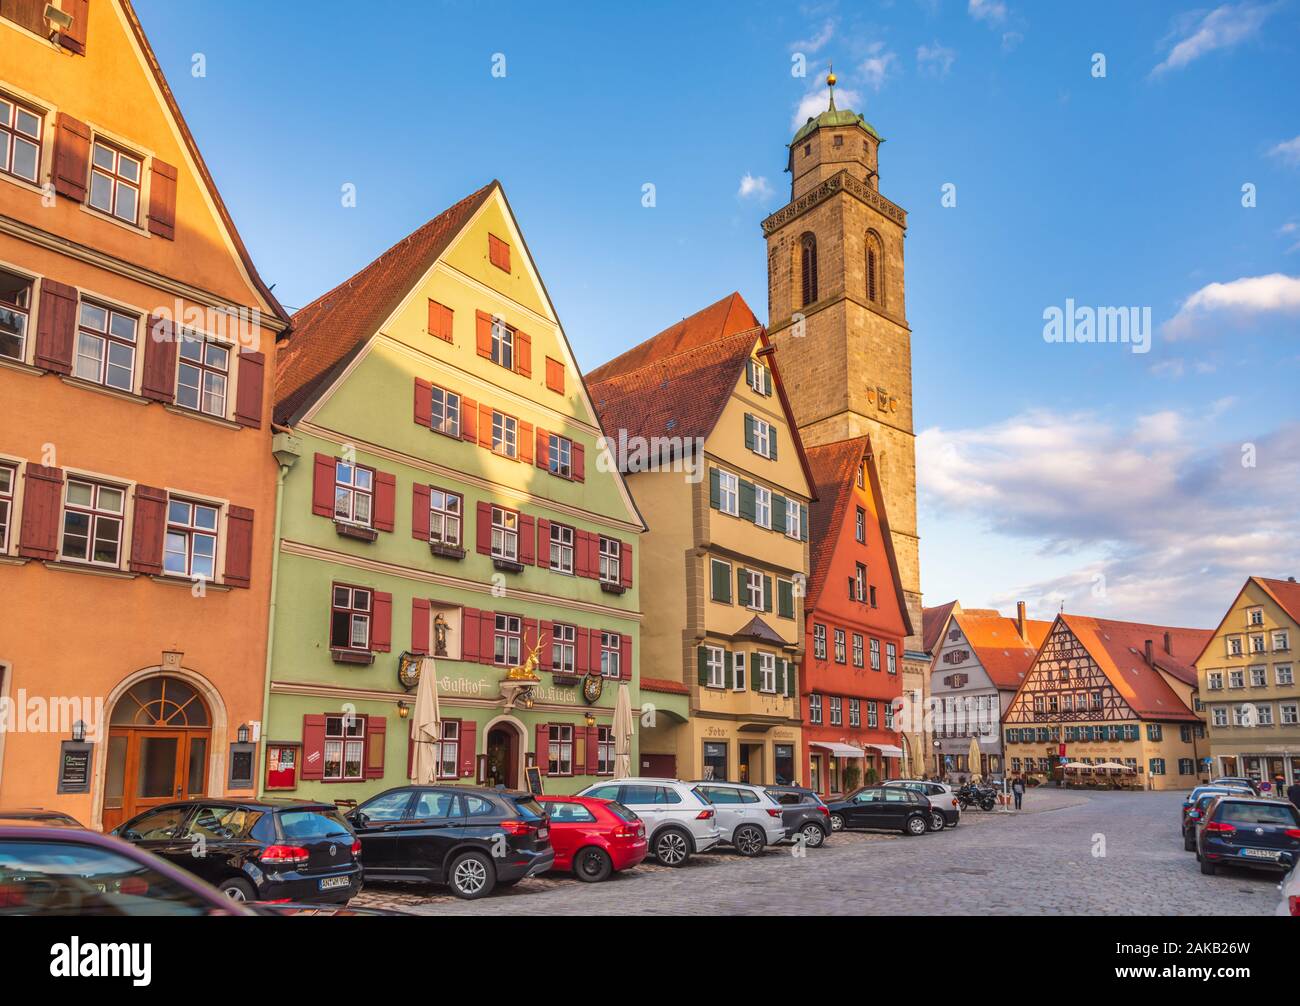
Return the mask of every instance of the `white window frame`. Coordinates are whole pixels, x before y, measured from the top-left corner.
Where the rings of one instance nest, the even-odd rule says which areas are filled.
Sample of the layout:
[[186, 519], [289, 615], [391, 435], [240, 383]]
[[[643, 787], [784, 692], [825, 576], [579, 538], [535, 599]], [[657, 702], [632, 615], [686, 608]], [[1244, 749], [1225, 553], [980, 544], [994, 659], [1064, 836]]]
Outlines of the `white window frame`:
[[1267, 667], [1264, 665], [1253, 665], [1248, 668], [1250, 679], [1250, 688], [1267, 687]]
[[814, 659], [823, 660], [827, 659], [827, 640], [826, 625], [819, 623], [814, 623]]
[[437, 778], [442, 779], [455, 779], [459, 778], [460, 724], [459, 720], [449, 719], [441, 721], [440, 737], [437, 762]]
[[[369, 652], [371, 643], [371, 630], [373, 614], [373, 591], [367, 588], [335, 583], [331, 590], [331, 608], [330, 641], [331, 648], [360, 652]], [[335, 610], [348, 612], [348, 643], [344, 646], [335, 645], [333, 639], [333, 618]], [[340, 598], [341, 591], [344, 595], [341, 603]]]
[[[69, 475], [67, 479], [61, 513], [59, 537], [59, 556], [60, 560], [116, 569], [121, 567], [128, 510], [128, 487], [92, 478]], [[76, 555], [67, 551], [68, 519], [70, 512], [87, 516], [85, 557]], [[116, 526], [115, 559], [110, 562], [94, 558], [97, 543], [102, 540], [100, 533], [101, 523], [106, 527]], [[70, 503], [73, 485], [88, 487], [92, 491], [90, 504]], [[103, 491], [119, 494], [121, 502], [120, 509], [113, 510], [100, 507], [100, 496]]]
[[747, 656], [745, 652], [739, 651], [732, 654], [733, 662], [733, 691], [745, 691], [747, 686]]
[[[1275, 676], [1275, 681], [1278, 686], [1289, 686], [1295, 683], [1293, 667], [1291, 664], [1278, 664], [1274, 666]], [[0, 552], [3, 552], [3, 541], [0, 539]]]
[[556, 476], [568, 479], [572, 477], [572, 452], [573, 444], [572, 440], [551, 432], [548, 436], [548, 470]]
[[848, 659], [847, 652], [847, 635], [846, 630], [839, 628], [835, 628], [833, 632], [834, 662], [838, 664], [846, 664]]
[[[45, 143], [46, 114], [26, 102], [18, 101], [6, 93], [0, 93], [0, 100], [10, 106], [10, 112], [0, 124], [0, 152], [4, 158], [4, 167], [0, 169], [0, 174], [34, 185], [38, 184], [43, 164], [43, 150]], [[35, 173], [30, 177], [14, 170], [14, 151], [19, 143], [35, 150]], [[37, 120], [35, 134], [19, 126], [19, 112]]]
[[574, 772], [574, 725], [553, 723], [548, 725], [548, 775], [557, 776], [572, 776]]
[[726, 651], [720, 647], [712, 646], [706, 646], [707, 687], [725, 689], [725, 669]]
[[864, 637], [859, 633], [852, 633], [852, 663], [854, 667], [863, 668], [865, 665], [865, 652]]
[[837, 696], [831, 696], [829, 702], [829, 725], [834, 726], [838, 726], [843, 725], [843, 701], [841, 697]]
[[774, 425], [756, 416], [752, 416], [753, 451], [763, 457], [770, 459], [772, 452], [771, 447], [774, 437]]
[[1224, 685], [1224, 677], [1222, 671], [1209, 671], [1207, 674], [1207, 690], [1222, 690]]
[[756, 360], [751, 360], [751, 365], [749, 386], [758, 394], [766, 396], [771, 395], [771, 376], [769, 368]]
[[518, 512], [509, 509], [493, 505], [491, 511], [491, 548], [490, 553], [492, 558], [518, 563], [520, 522]]
[[896, 644], [889, 641], [886, 646], [887, 674], [897, 674], [897, 649]]
[[552, 673], [571, 674], [576, 674], [576, 655], [577, 629], [575, 625], [564, 623], [552, 623]]
[[462, 400], [460, 395], [434, 384], [431, 388], [431, 429], [457, 439], [461, 437], [461, 422]]
[[518, 420], [514, 417], [494, 410], [492, 414], [492, 452], [514, 459], [518, 457]]
[[[375, 471], [369, 467], [336, 459], [334, 486], [334, 519], [340, 522], [366, 528], [373, 528], [375, 497]], [[358, 515], [363, 509], [365, 515]]]
[[1227, 727], [1229, 724], [1229, 716], [1227, 708], [1221, 705], [1217, 705], [1211, 708], [1212, 721], [1212, 725], [1216, 727]]
[[755, 611], [763, 611], [765, 607], [764, 584], [764, 579], [761, 571], [746, 569], [746, 596], [745, 607]]
[[494, 363], [513, 371], [515, 363], [515, 332], [499, 318], [493, 318], [491, 326], [491, 358]]
[[1282, 652], [1289, 651], [1289, 631], [1286, 629], [1273, 629], [1271, 635], [1272, 648], [1274, 652]]
[[771, 530], [772, 524], [772, 495], [770, 489], [755, 485], [755, 525]]
[[[178, 335], [175, 398], [176, 406], [220, 418], [227, 418], [230, 397], [231, 361], [231, 347], [217, 340], [194, 331], [180, 331]], [[185, 356], [187, 346], [198, 346], [199, 359]], [[182, 400], [182, 391], [193, 392], [195, 397], [193, 405]], [[197, 384], [183, 381], [187, 371], [197, 373]], [[209, 390], [209, 377], [214, 379], [213, 390]]]
[[870, 667], [874, 671], [881, 671], [881, 660], [880, 641], [874, 637], [869, 640]]
[[521, 664], [523, 628], [521, 616], [497, 613], [494, 618], [493, 649], [493, 663], [499, 666], [514, 667]]
[[794, 540], [802, 540], [802, 512], [799, 502], [793, 499], [787, 498], [785, 503], [786, 509], [786, 536]]
[[575, 568], [575, 530], [570, 526], [553, 522], [550, 525], [548, 563], [550, 570], [573, 576]]
[[[325, 717], [325, 741], [323, 751], [322, 779], [326, 781], [355, 782], [364, 780], [366, 767], [366, 717], [353, 714], [332, 714]], [[356, 774], [348, 773], [347, 767], [350, 760], [358, 765]], [[327, 769], [332, 759], [337, 761], [338, 771], [334, 774]]]
[[600, 675], [605, 678], [618, 679], [621, 675], [621, 639], [620, 634], [601, 631], [600, 636]]
[[[131, 226], [139, 228], [144, 194], [144, 173], [145, 157], [127, 151], [116, 144], [96, 136], [92, 140], [90, 155], [90, 180], [86, 192], [86, 206]], [[122, 189], [134, 192], [134, 206], [132, 215], [128, 216], [121, 212], [120, 197]], [[97, 202], [98, 195], [96, 185], [98, 178], [108, 185], [108, 205], [104, 206]], [[99, 155], [101, 151], [111, 156], [111, 166], [100, 162]], [[134, 165], [135, 177], [131, 178], [129, 172], [122, 171], [123, 165]]]
[[[78, 305], [72, 376], [80, 380], [127, 393], [134, 391], [139, 325], [139, 319], [136, 315], [97, 301], [82, 300]], [[130, 335], [114, 330], [115, 322], [126, 322], [130, 328]], [[93, 320], [95, 311], [103, 315], [103, 327], [98, 327]], [[98, 353], [87, 352], [87, 347], [94, 347]], [[120, 352], [125, 352], [126, 358], [122, 359]], [[119, 357], [114, 361], [115, 350]]]
[[599, 539], [599, 581], [616, 585], [621, 583], [621, 556], [622, 546], [619, 540], [601, 535]]
[[739, 516], [739, 478], [736, 474], [719, 469], [719, 511], [732, 516]]
[[809, 695], [809, 720], [811, 724], [821, 724], [823, 721], [823, 705], [822, 696], [816, 692]]
[[[167, 515], [164, 542], [163, 571], [166, 575], [197, 579], [213, 580], [216, 576], [219, 558], [219, 531], [222, 508], [214, 503], [173, 496], [169, 496], [167, 502]], [[196, 570], [195, 555], [210, 561], [210, 569], [203, 571]], [[180, 555], [180, 569], [172, 568], [172, 557]], [[211, 551], [205, 555], [199, 551], [201, 542]], [[210, 513], [210, 521], [200, 517]]]
[[759, 691], [771, 694], [776, 692], [776, 682], [775, 655], [767, 652], [760, 652], [756, 654], [758, 659], [759, 681]]
[[1300, 723], [1300, 703], [1294, 702], [1282, 702], [1280, 705], [1280, 714], [1279, 721], [1282, 726], [1293, 726]]
[[15, 506], [18, 482], [18, 465], [14, 462], [0, 460], [0, 555], [5, 555], [9, 553], [16, 514]]
[[849, 698], [849, 727], [859, 727], [861, 724], [861, 700], [856, 698]]
[[[462, 542], [464, 519], [464, 500], [461, 494], [430, 486], [430, 541], [460, 548]], [[448, 505], [455, 499], [455, 507]], [[440, 507], [438, 503], [439, 497], [442, 502]]]

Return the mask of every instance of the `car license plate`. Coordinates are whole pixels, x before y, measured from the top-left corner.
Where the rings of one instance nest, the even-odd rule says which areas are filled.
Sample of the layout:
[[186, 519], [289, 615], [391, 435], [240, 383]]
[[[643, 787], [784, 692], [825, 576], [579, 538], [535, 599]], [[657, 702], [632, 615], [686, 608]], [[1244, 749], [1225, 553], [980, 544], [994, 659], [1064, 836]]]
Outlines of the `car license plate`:
[[1256, 858], [1276, 860], [1280, 858], [1281, 851], [1250, 848], [1241, 850], [1241, 855]]
[[319, 890], [329, 890], [349, 887], [352, 880], [347, 876], [332, 877], [322, 878], [319, 882]]
[[538, 829], [538, 839], [546, 839], [549, 834], [549, 829], [546, 827], [542, 827]]

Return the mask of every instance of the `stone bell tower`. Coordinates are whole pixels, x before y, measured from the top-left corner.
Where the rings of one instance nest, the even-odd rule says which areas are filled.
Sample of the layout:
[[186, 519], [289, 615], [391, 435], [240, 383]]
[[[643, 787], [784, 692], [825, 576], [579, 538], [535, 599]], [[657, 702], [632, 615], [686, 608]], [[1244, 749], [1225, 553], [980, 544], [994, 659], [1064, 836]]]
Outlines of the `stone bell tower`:
[[828, 76], [829, 109], [801, 126], [788, 146], [792, 201], [761, 222], [768, 248], [769, 332], [779, 350], [775, 356], [805, 443], [811, 446], [869, 434], [880, 476], [890, 528], [914, 632], [906, 649], [920, 652], [921, 614], [910, 337], [905, 315], [904, 252], [906, 213], [879, 193], [877, 166], [880, 137], [859, 113], [835, 108], [833, 73]]

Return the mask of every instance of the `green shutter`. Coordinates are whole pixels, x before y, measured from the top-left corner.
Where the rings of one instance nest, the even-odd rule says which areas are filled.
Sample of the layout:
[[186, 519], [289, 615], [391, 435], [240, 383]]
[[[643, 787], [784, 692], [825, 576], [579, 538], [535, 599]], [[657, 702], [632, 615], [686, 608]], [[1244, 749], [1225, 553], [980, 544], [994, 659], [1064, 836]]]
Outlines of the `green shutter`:
[[808, 541], [809, 537], [808, 514], [808, 509], [806, 505], [800, 504], [800, 540], [804, 541]]
[[771, 576], [763, 574], [763, 610], [770, 613], [773, 609], [773, 584]]
[[792, 581], [786, 580], [778, 580], [778, 616], [789, 618], [794, 618], [794, 608], [793, 585]]
[[773, 493], [772, 498], [772, 529], [777, 532], [784, 534], [786, 530], [786, 501], [785, 497]]
[[733, 689], [735, 680], [734, 671], [734, 655], [724, 650], [723, 656], [724, 678], [724, 684], [728, 690]]
[[710, 468], [710, 506], [715, 509], [720, 509], [720, 471], [715, 468]]
[[794, 690], [794, 666], [792, 662], [786, 661], [784, 675], [784, 695], [792, 698]]
[[730, 565], [710, 558], [712, 587], [711, 596], [714, 601], [732, 604], [730, 570]]
[[755, 383], [754, 377], [755, 369], [755, 361], [751, 358], [746, 360], [746, 383], [752, 387]]
[[746, 579], [746, 571], [744, 567], [737, 567], [736, 578], [737, 590], [736, 603], [742, 606], [748, 606], [748, 595]]
[[754, 417], [748, 413], [744, 413], [744, 436], [746, 449], [753, 451], [755, 447], [755, 441], [754, 430], [755, 424]]
[[739, 514], [742, 519], [753, 522], [756, 516], [755, 499], [755, 487], [753, 483], [741, 479], [739, 486]]
[[773, 460], [777, 460], [778, 454], [778, 428], [773, 424], [770, 429], [769, 444], [769, 458]]
[[708, 681], [708, 656], [706, 647], [702, 646], [697, 649], [698, 661], [698, 681], [700, 685], [706, 685]]
[[771, 369], [763, 365], [762, 369], [763, 373], [763, 389], [762, 393], [766, 396], [770, 397], [773, 392]]

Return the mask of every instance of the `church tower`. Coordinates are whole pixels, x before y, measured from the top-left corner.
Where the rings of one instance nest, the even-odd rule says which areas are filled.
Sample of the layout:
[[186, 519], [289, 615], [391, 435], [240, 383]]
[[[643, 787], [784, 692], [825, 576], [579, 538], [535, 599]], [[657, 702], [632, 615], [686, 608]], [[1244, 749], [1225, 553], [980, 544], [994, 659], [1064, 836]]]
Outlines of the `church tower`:
[[904, 255], [906, 212], [879, 193], [877, 166], [881, 137], [859, 113], [835, 108], [833, 73], [828, 76], [829, 108], [800, 127], [789, 146], [791, 201], [762, 222], [768, 250], [769, 332], [778, 349], [777, 359], [805, 444], [812, 446], [869, 434], [881, 480], [892, 539], [914, 632], [907, 645], [909, 654], [920, 654], [922, 620], [917, 525], [910, 336], [905, 314]]

